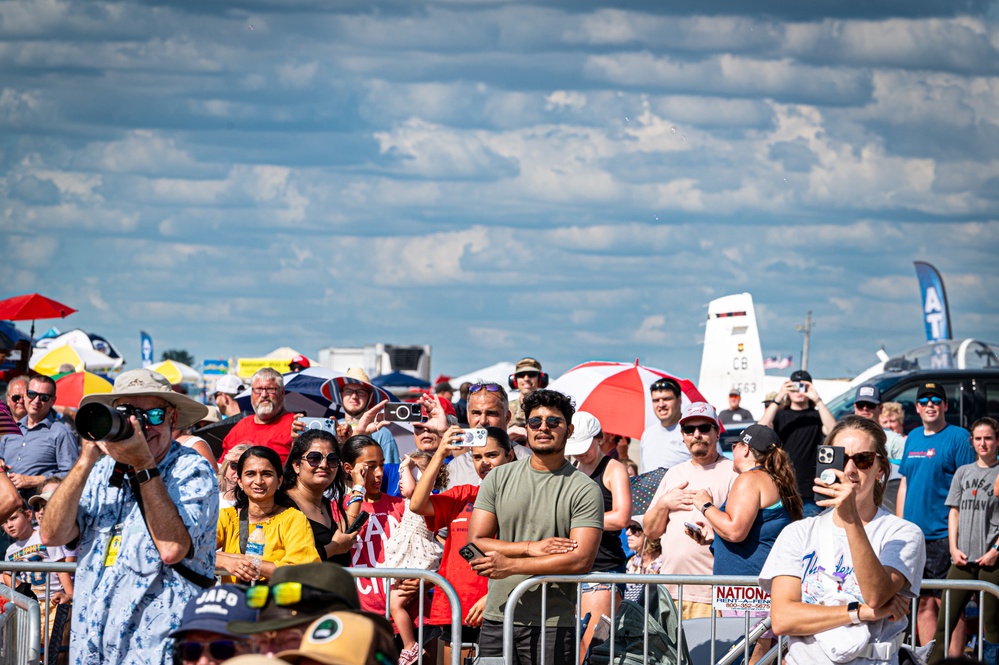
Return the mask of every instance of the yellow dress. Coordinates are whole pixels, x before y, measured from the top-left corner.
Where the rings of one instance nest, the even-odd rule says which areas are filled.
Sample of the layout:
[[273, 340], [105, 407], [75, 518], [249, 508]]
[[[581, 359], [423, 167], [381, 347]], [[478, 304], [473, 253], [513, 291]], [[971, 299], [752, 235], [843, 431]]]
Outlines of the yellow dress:
[[[263, 526], [266, 542], [263, 559], [277, 566], [315, 562], [319, 562], [320, 558], [315, 546], [312, 529], [306, 516], [296, 508], [287, 508], [280, 513], [259, 524]], [[217, 550], [234, 554], [240, 553], [239, 541], [240, 535], [238, 514], [236, 508], [230, 507], [220, 511], [217, 532]], [[239, 581], [231, 576], [223, 576], [222, 583], [234, 583]], [[249, 524], [251, 532], [257, 523]]]

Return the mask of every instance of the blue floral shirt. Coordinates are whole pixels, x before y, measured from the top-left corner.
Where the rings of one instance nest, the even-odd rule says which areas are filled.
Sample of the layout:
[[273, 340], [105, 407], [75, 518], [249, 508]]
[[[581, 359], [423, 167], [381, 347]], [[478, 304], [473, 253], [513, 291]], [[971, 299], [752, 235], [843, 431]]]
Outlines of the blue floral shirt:
[[[87, 481], [81, 497], [77, 520], [81, 535], [73, 608], [70, 661], [79, 664], [171, 664], [173, 640], [167, 638], [168, 633], [179, 626], [184, 607], [200, 590], [162, 561], [127, 482], [120, 489], [108, 485], [115, 460], [105, 457], [96, 464]], [[213, 577], [215, 562], [215, 535], [218, 518], [218, 490], [216, 476], [207, 460], [192, 449], [183, 447], [175, 441], [158, 467], [167, 490], [189, 532], [193, 545], [193, 556], [183, 560], [184, 565], [202, 575]], [[149, 519], [152, 523], [158, 516], [150, 513]]]

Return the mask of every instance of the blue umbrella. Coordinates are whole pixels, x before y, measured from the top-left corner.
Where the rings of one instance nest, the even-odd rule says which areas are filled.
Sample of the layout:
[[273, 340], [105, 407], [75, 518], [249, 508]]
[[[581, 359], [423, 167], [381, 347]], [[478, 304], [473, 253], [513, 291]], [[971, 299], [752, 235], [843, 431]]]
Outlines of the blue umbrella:
[[427, 389], [431, 387], [430, 383], [418, 377], [400, 371], [399, 370], [373, 378], [371, 382], [376, 386], [387, 388], [395, 387], [398, 388], [412, 388]]
[[[323, 387], [337, 379], [346, 379], [345, 374], [320, 367], [311, 367], [296, 373], [284, 374], [285, 396], [285, 409], [295, 413], [304, 413], [309, 417], [342, 417], [339, 400], [330, 399], [334, 396], [328, 392], [324, 393]], [[252, 406], [250, 400], [250, 390], [248, 389], [236, 397], [242, 411], [252, 413]], [[382, 390], [375, 388], [378, 400], [389, 399], [394, 402], [399, 399]]]

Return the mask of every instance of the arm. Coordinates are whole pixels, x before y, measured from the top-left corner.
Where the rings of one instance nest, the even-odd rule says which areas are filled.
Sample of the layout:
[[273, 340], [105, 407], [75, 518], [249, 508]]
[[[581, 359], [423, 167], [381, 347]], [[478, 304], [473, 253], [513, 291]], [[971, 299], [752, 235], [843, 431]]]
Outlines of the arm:
[[88, 477], [99, 458], [101, 450], [95, 442], [84, 440], [79, 458], [63, 482], [59, 485], [46, 507], [46, 514], [40, 526], [40, 537], [45, 546], [62, 546], [76, 539], [80, 535], [77, 518], [81, 497]]
[[777, 412], [780, 410], [779, 405], [785, 398], [792, 388], [792, 382], [786, 381], [781, 387], [774, 399], [767, 407], [763, 415], [757, 423], [772, 428]]
[[12, 483], [9, 477], [0, 468], [0, 520], [5, 521], [21, 506], [21, 499], [16, 488]]
[[604, 513], [604, 529], [613, 531], [626, 528], [631, 520], [632, 501], [631, 499], [630, 482], [626, 467], [620, 462], [616, 460], [610, 460], [603, 475], [603, 483], [613, 495], [612, 510]]
[[[139, 486], [147, 518], [146, 522], [150, 534], [163, 562], [170, 566], [180, 562], [187, 557], [193, 546], [187, 527], [184, 523], [175, 504], [168, 493], [162, 477], [155, 477]], [[136, 471], [155, 467], [150, 458], [150, 465], [145, 467], [135, 467]]]
[[[269, 579], [271, 575], [266, 572], [269, 564], [274, 567], [295, 564], [319, 562], [320, 558], [316, 550], [313, 532], [306, 516], [296, 508], [287, 508], [278, 518], [272, 533], [267, 534], [269, 540], [274, 535], [280, 534], [281, 538], [280, 546], [284, 549], [281, 557], [270, 562], [265, 560], [262, 565], [262, 574]], [[287, 518], [282, 521], [280, 517]]]
[[569, 539], [553, 537], [542, 541], [525, 541], [511, 542], [499, 540], [494, 537], [498, 530], [498, 521], [495, 514], [479, 508], [475, 508], [469, 521], [467, 542], [475, 545], [485, 553], [497, 553], [509, 558], [524, 558], [567, 553], [577, 548], [577, 542], [572, 539], [571, 534]]
[[807, 394], [811, 400], [815, 403], [815, 407], [819, 414], [823, 428], [823, 434], [828, 434], [836, 425], [836, 420], [826, 405], [819, 396], [813, 385], [809, 381]]
[[896, 498], [896, 505], [895, 509], [897, 517], [904, 518], [904, 509], [906, 493], [906, 478], [902, 476]]
[[[588, 527], [579, 527], [570, 530], [570, 539], [579, 545], [568, 552], [516, 558], [504, 556], [494, 550], [486, 552], [486, 557], [471, 561], [471, 566], [478, 574], [494, 579], [501, 579], [514, 575], [573, 574], [582, 574], [590, 571], [597, 553], [603, 529]], [[471, 538], [471, 528], [469, 534]]]
[[[761, 496], [760, 487], [754, 481], [754, 473], [743, 473], [736, 478], [727, 498], [725, 512], [718, 507], [710, 508], [704, 513], [704, 517], [711, 526], [717, 536], [728, 542], [736, 543], [744, 541], [753, 525], [760, 510]], [[702, 506], [707, 502], [712, 500], [711, 496], [706, 490], [700, 490], [695, 497], [694, 502], [695, 506]]]
[[9, 478], [13, 485], [18, 489], [27, 489], [36, 488], [44, 482], [45, 476], [35, 476], [10, 473]]
[[430, 499], [437, 477], [446, 457], [453, 452], [454, 446], [448, 445], [454, 435], [462, 433], [461, 428], [455, 426], [448, 429], [443, 436], [440, 444], [434, 455], [428, 463], [427, 467], [416, 486], [411, 495], [409, 509], [413, 512], [425, 517], [432, 517], [434, 513], [434, 508]]
[[[399, 466], [399, 487], [400, 495], [404, 498], [410, 498], [416, 486], [416, 480], [413, 469], [415, 466], [413, 459], [407, 454], [402, 460]], [[426, 477], [424, 473], [421, 477]]]
[[695, 491], [686, 489], [689, 483], [685, 481], [661, 495], [657, 492], [658, 500], [654, 498], [652, 504], [646, 513], [644, 520], [646, 535], [652, 539], [660, 538], [664, 533], [667, 527], [670, 512], [690, 509], [695, 507], [694, 501]]
[[959, 509], [951, 506], [948, 515], [948, 539], [951, 556], [955, 565], [962, 566], [967, 564], [967, 555], [959, 550], [957, 538], [958, 537]]
[[[798, 577], [778, 576], [772, 580], [771, 599], [771, 615], [773, 631], [778, 635], [809, 636], [834, 628], [851, 624], [847, 606], [843, 605], [835, 606], [816, 605], [801, 602], [801, 581]], [[895, 595], [886, 606], [876, 610], [864, 602], [859, 605], [859, 616], [861, 621], [874, 621], [890, 615], [894, 621], [905, 615], [908, 610], [909, 600]]]
[[71, 603], [74, 591], [73, 577], [68, 573], [56, 573], [57, 577], [64, 590], [52, 595], [54, 596], [58, 596], [57, 602], [61, 604]]

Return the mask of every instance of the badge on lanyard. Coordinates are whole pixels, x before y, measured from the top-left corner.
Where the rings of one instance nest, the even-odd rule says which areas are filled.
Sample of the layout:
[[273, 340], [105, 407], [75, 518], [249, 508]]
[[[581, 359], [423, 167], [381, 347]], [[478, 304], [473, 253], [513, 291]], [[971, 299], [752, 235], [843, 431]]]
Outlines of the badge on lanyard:
[[115, 525], [112, 538], [109, 540], [104, 560], [104, 566], [107, 567], [114, 565], [117, 559], [121, 543], [122, 524], [120, 523]]

